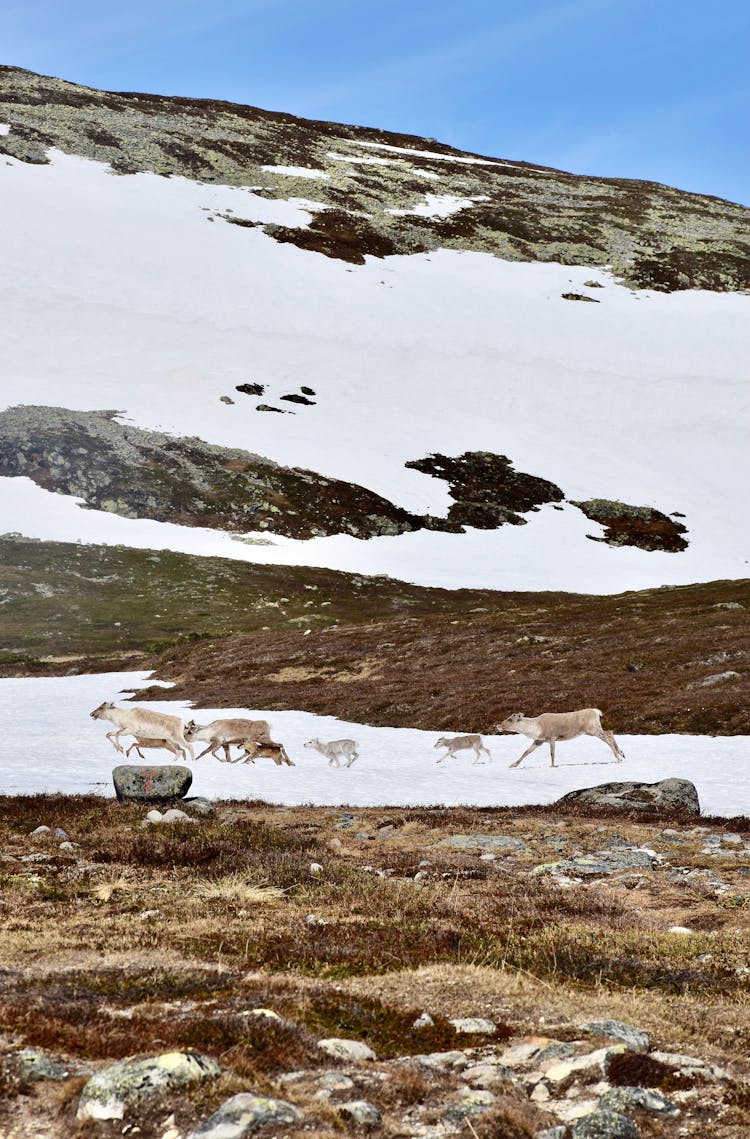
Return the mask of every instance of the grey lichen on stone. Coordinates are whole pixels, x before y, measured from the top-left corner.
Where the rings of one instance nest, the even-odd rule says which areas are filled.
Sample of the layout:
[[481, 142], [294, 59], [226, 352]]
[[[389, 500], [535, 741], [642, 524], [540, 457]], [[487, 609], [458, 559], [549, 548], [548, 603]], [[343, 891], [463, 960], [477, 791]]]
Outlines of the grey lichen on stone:
[[267, 1124], [285, 1125], [300, 1122], [303, 1118], [303, 1112], [293, 1104], [277, 1098], [258, 1095], [250, 1092], [243, 1092], [235, 1095], [226, 1101], [205, 1121], [189, 1133], [186, 1139], [241, 1139], [257, 1128]]
[[185, 1052], [171, 1052], [144, 1059], [129, 1059], [121, 1061], [91, 1077], [82, 1090], [77, 1113], [78, 1120], [102, 1120], [123, 1119], [126, 1107], [153, 1095], [206, 1079], [219, 1077], [221, 1068], [211, 1057]]

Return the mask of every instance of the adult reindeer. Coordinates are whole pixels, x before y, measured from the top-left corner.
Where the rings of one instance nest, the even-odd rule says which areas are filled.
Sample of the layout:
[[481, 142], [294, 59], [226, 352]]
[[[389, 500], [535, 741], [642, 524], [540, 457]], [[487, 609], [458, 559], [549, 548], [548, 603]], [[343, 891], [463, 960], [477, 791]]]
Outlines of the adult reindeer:
[[555, 767], [555, 742], [575, 739], [582, 735], [589, 735], [602, 740], [613, 752], [616, 762], [620, 763], [625, 757], [611, 732], [604, 729], [601, 724], [602, 711], [593, 707], [575, 711], [558, 713], [545, 713], [533, 718], [524, 716], [523, 713], [514, 713], [496, 726], [497, 731], [522, 734], [533, 741], [530, 747], [515, 761], [508, 766], [512, 768], [519, 766], [525, 757], [545, 743], [550, 744], [551, 766]]

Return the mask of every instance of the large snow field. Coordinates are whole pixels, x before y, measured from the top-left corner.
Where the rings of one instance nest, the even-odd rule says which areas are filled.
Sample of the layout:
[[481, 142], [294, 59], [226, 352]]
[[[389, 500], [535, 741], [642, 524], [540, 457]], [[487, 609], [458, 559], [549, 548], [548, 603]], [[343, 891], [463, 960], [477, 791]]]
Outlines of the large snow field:
[[[410, 729], [380, 728], [295, 711], [269, 712], [259, 709], [199, 710], [194, 717], [203, 724], [218, 716], [244, 715], [271, 720], [274, 738], [284, 743], [296, 767], [278, 767], [269, 759], [258, 759], [255, 764], [224, 764], [208, 756], [190, 766], [194, 776], [190, 794], [219, 798], [260, 798], [274, 804], [371, 806], [384, 805], [518, 805], [551, 802], [570, 790], [611, 781], [685, 777], [695, 782], [704, 814], [733, 815], [750, 813], [750, 741], [747, 737], [617, 736], [628, 758], [616, 765], [604, 743], [587, 737], [557, 746], [558, 767], [550, 769], [547, 748], [529, 757], [520, 768], [510, 771], [508, 766], [529, 744], [519, 736], [485, 737], [494, 763], [472, 766], [470, 752], [437, 765], [434, 744], [440, 734]], [[129, 672], [68, 677], [0, 679], [0, 718], [4, 726], [0, 767], [0, 794], [25, 794], [45, 792], [113, 794], [111, 768], [124, 761], [104, 737], [113, 726], [90, 719], [88, 713], [106, 699], [119, 702], [147, 680], [149, 673]], [[324, 757], [302, 745], [313, 736], [321, 739], [352, 738], [360, 744], [360, 759], [349, 769], [329, 768]], [[191, 717], [187, 703], [167, 700], [142, 705]], [[145, 751], [146, 763], [169, 763], [167, 752]], [[127, 762], [141, 762], [134, 751]]]
[[[293, 544], [274, 537], [274, 547], [245, 546], [228, 537], [164, 524], [132, 522], [78, 509], [70, 498], [31, 493], [21, 480], [4, 480], [0, 492], [0, 528], [38, 537], [110, 542], [389, 574], [425, 584], [564, 589], [600, 592], [747, 575], [750, 541], [744, 525], [748, 413], [747, 361], [750, 347], [750, 298], [736, 294], [632, 292], [615, 284], [606, 272], [582, 267], [504, 262], [487, 255], [450, 251], [350, 265], [276, 242], [261, 231], [229, 225], [219, 214], [305, 226], [319, 204], [305, 199], [270, 201], [245, 188], [227, 188], [147, 175], [117, 177], [99, 164], [52, 152], [51, 166], [33, 166], [9, 160], [0, 166], [3, 236], [0, 282], [3, 310], [3, 374], [0, 408], [22, 402], [121, 411], [126, 421], [252, 451], [366, 486], [411, 510], [444, 514], [449, 502], [445, 484], [402, 465], [433, 451], [491, 450], [508, 455], [518, 469], [553, 480], [569, 498], [603, 497], [685, 513], [690, 549], [677, 556], [606, 547], [585, 538], [602, 530], [572, 507], [528, 515], [528, 526], [456, 535], [418, 534], [361, 542], [344, 536]], [[266, 384], [263, 401], [279, 407], [279, 396], [309, 385], [318, 403], [286, 415], [257, 413], [256, 400], [233, 390], [247, 380]], [[589, 293], [599, 304], [568, 302], [561, 292]]]

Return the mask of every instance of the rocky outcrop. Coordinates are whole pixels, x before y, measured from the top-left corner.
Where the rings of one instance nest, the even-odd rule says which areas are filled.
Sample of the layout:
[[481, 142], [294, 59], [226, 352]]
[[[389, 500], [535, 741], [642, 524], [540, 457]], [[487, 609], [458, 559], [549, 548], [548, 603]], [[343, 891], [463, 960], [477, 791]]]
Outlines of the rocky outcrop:
[[588, 535], [591, 540], [600, 541], [612, 546], [633, 546], [649, 551], [677, 552], [687, 548], [688, 542], [683, 536], [688, 530], [682, 523], [651, 507], [630, 505], [612, 500], [592, 499], [583, 501], [572, 501], [588, 518], [601, 524], [605, 530], [603, 537]]
[[700, 808], [697, 791], [694, 784], [686, 779], [670, 778], [654, 783], [630, 782], [612, 782], [569, 792], [556, 801], [557, 806], [582, 806], [594, 808], [614, 808], [626, 811], [679, 811], [699, 816]]
[[[736, 290], [750, 286], [750, 249], [746, 208], [719, 199], [636, 180], [580, 176], [516, 160], [510, 162], [462, 152], [434, 140], [354, 126], [312, 121], [226, 102], [135, 93], [105, 92], [10, 67], [0, 68], [0, 120], [9, 124], [10, 132], [0, 138], [0, 152], [25, 163], [46, 163], [50, 147], [106, 163], [119, 175], [147, 171], [219, 184], [253, 186], [255, 193], [271, 199], [309, 198], [311, 184], [322, 207], [307, 227], [264, 226], [270, 236], [325, 256], [360, 264], [366, 258], [445, 248], [482, 251], [507, 259], [610, 267], [631, 285], [668, 291], [693, 288]], [[240, 236], [255, 220], [225, 216]]]
[[154, 1095], [200, 1081], [217, 1077], [222, 1073], [219, 1065], [210, 1057], [193, 1053], [172, 1052], [145, 1059], [125, 1060], [91, 1077], [82, 1090], [77, 1113], [78, 1120], [118, 1120], [123, 1118], [127, 1108]]

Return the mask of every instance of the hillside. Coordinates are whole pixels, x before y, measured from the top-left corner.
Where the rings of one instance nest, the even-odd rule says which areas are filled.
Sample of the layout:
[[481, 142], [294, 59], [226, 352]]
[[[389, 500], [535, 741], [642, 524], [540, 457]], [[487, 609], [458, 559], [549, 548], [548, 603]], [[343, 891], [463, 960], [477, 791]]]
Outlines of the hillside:
[[[107, 164], [118, 174], [152, 173], [219, 185], [248, 187], [270, 200], [313, 197], [318, 205], [309, 228], [267, 223], [264, 230], [277, 240], [353, 263], [364, 263], [364, 258], [428, 252], [440, 248], [488, 252], [508, 259], [608, 267], [635, 287], [667, 290], [693, 288], [731, 290], [750, 286], [750, 241], [746, 231], [747, 210], [720, 199], [686, 193], [654, 183], [578, 176], [532, 164], [465, 153], [435, 141], [372, 129], [305, 120], [286, 114], [212, 100], [100, 91], [10, 67], [0, 68], [0, 115], [11, 125], [0, 151], [25, 162], [47, 163], [49, 147]], [[248, 224], [228, 211], [228, 222]]]

